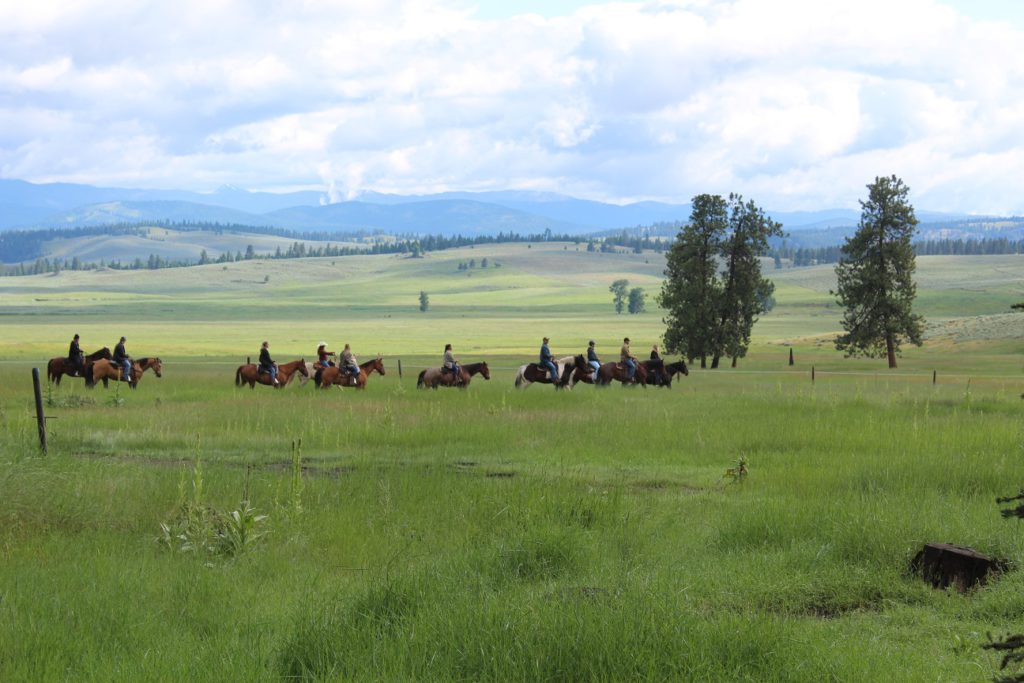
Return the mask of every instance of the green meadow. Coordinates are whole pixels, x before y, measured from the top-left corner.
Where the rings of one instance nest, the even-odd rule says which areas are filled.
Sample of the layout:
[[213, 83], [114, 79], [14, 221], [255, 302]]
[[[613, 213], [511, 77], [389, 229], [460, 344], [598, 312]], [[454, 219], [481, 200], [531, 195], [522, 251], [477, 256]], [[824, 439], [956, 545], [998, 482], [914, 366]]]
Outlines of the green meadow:
[[[932, 589], [908, 572], [909, 561], [926, 541], [962, 544], [1019, 565], [1024, 559], [1024, 526], [1001, 518], [994, 499], [1024, 487], [1024, 316], [1008, 309], [1024, 297], [1024, 256], [919, 258], [919, 307], [930, 323], [926, 346], [907, 349], [894, 373], [877, 360], [842, 358], [828, 341], [839, 325], [830, 266], [771, 271], [778, 305], [757, 324], [751, 353], [736, 369], [693, 369], [670, 389], [513, 387], [513, 374], [549, 335], [555, 354], [581, 353], [591, 337], [609, 360], [626, 334], [643, 356], [664, 331], [654, 301], [664, 260], [657, 254], [598, 254], [572, 244], [513, 244], [428, 254], [423, 260], [390, 256], [254, 262], [146, 272], [73, 272], [0, 281], [0, 680], [877, 681], [979, 681], [996, 675], [998, 659], [980, 648], [987, 635], [1024, 631], [1024, 578], [1015, 568], [969, 593]], [[86, 389], [74, 378], [46, 391], [50, 453], [38, 454], [29, 370], [64, 352], [75, 331], [88, 352], [126, 335], [131, 354], [163, 358], [163, 378], [146, 375], [137, 389]], [[312, 357], [317, 342], [350, 343], [361, 360], [383, 354], [388, 374], [371, 378], [366, 391], [234, 387], [233, 372], [266, 338], [277, 361]], [[449, 340], [464, 362], [488, 360], [492, 380], [475, 379], [467, 390], [417, 391], [415, 372], [438, 361]], [[648, 290], [648, 313], [615, 315], [607, 285], [622, 277]], [[742, 458], [749, 471], [742, 481], [725, 476]], [[417, 309], [421, 289], [431, 296], [427, 313]], [[266, 520], [246, 516], [243, 498]], [[239, 510], [241, 529], [223, 521]]]

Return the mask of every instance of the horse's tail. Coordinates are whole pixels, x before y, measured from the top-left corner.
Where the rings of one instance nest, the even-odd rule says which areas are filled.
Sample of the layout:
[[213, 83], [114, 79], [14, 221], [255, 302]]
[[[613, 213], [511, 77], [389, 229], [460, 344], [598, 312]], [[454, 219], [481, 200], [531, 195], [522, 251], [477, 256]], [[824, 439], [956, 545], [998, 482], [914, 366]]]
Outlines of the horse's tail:
[[515, 378], [515, 388], [526, 388], [530, 382], [525, 379], [525, 370], [522, 366], [518, 371]]
[[426, 368], [419, 373], [417, 381], [417, 388], [423, 388], [424, 384], [424, 380], [426, 372]]
[[90, 388], [95, 385], [94, 372], [94, 363], [90, 363], [86, 365], [84, 373], [85, 382], [86, 386]]
[[236, 371], [235, 384], [236, 386], [240, 386], [243, 384], [242, 375], [242, 371], [245, 366], [239, 366]]
[[51, 360], [47, 366], [47, 378], [48, 382], [53, 382], [55, 379], [55, 374], [53, 368], [55, 362]]

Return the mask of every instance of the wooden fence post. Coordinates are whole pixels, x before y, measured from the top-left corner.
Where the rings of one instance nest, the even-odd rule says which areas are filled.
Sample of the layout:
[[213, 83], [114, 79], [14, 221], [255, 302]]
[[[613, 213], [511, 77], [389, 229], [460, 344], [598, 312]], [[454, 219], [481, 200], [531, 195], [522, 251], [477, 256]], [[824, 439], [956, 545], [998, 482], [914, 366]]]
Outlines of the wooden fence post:
[[789, 366], [794, 366], [794, 353], [792, 348], [790, 348], [789, 351]]
[[397, 364], [398, 362], [398, 370], [399, 378], [402, 379], [403, 375], [402, 370], [402, 366], [401, 359], [398, 359]]
[[815, 367], [812, 365], [811, 379], [813, 384], [815, 381]]
[[33, 368], [32, 373], [38, 430], [41, 450], [44, 455], [47, 454], [47, 444], [45, 420], [40, 383], [40, 374], [38, 368]]
[[937, 382], [937, 371], [935, 370], [933, 370], [933, 384], [934, 386]]

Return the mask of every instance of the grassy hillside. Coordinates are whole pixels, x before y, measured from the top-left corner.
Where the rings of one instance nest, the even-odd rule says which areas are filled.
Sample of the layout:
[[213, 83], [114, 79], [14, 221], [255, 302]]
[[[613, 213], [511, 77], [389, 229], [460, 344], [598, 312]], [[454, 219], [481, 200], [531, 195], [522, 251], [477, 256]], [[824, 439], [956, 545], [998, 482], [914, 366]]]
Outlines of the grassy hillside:
[[[204, 249], [212, 260], [224, 253], [245, 253], [248, 246], [252, 245], [257, 254], [273, 254], [278, 247], [284, 252], [298, 240], [270, 235], [246, 234], [205, 230], [185, 231], [154, 227], [147, 229], [145, 235], [99, 235], [53, 240], [44, 244], [43, 257], [71, 260], [75, 256], [84, 262], [117, 261], [128, 264], [140, 257], [144, 262], [151, 253], [169, 260], [198, 260]], [[352, 243], [339, 240], [331, 243], [336, 246], [358, 246]], [[324, 246], [319, 242], [305, 241], [306, 245], [312, 247]]]
[[[237, 356], [252, 352], [263, 338], [271, 339], [281, 355], [309, 355], [318, 340], [350, 341], [363, 353], [435, 353], [448, 339], [473, 352], [532, 355], [541, 336], [551, 336], [556, 352], [578, 351], [593, 337], [608, 351], [627, 334], [641, 346], [658, 341], [664, 329], [654, 299], [660, 285], [663, 255], [592, 253], [570, 244], [507, 244], [431, 253], [419, 260], [397, 255], [247, 262], [189, 268], [131, 272], [101, 271], [0, 279], [0, 313], [7, 322], [0, 333], [0, 357], [39, 357], [60, 352], [73, 330], [84, 334], [86, 346], [109, 345], [121, 334], [129, 336], [138, 354]], [[1008, 306], [1024, 297], [1024, 256], [919, 257], [919, 308], [934, 327], [933, 337], [943, 337], [968, 317], [997, 316], [980, 338], [1003, 339], [1012, 351], [1024, 344]], [[828, 291], [835, 285], [832, 266], [765, 271], [776, 283], [777, 307], [755, 326], [756, 349], [794, 342], [815, 349], [823, 337], [837, 331], [840, 313]], [[648, 313], [615, 316], [607, 286], [620, 277], [648, 291]], [[419, 291], [428, 291], [431, 303], [428, 313], [417, 311]], [[458, 270], [472, 258], [477, 268]], [[927, 352], [908, 350], [908, 357]], [[478, 267], [484, 257], [490, 267]]]

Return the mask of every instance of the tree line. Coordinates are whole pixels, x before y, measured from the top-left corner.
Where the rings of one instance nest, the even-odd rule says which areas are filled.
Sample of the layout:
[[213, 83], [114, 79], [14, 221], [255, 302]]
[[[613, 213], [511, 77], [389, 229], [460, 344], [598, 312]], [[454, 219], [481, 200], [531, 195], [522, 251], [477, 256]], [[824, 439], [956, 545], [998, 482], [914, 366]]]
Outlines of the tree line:
[[[999, 238], [919, 240], [912, 243], [916, 256], [944, 255], [1007, 255], [1024, 254], [1024, 240], [1014, 240], [1004, 237]], [[777, 268], [782, 268], [782, 260], [787, 260], [795, 267], [838, 263], [842, 256], [842, 245], [819, 247], [804, 247], [798, 248], [782, 245], [769, 250], [767, 255], [773, 258]]]

